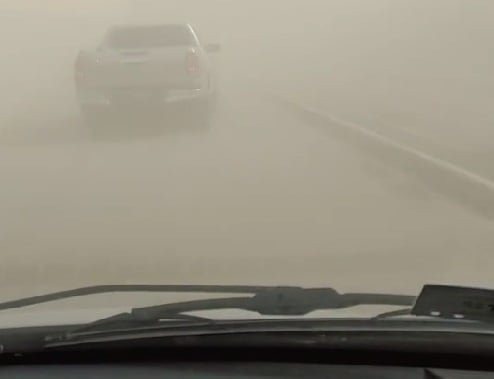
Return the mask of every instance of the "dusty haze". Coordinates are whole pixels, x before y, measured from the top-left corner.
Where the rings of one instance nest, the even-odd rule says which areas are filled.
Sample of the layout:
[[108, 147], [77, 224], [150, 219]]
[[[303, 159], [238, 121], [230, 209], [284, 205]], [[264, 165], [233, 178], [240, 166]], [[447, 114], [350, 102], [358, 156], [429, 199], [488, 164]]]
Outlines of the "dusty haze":
[[[3, 56], [0, 72], [0, 240], [1, 253], [0, 280], [3, 297], [91, 284], [128, 282], [329, 285], [345, 290], [416, 291], [426, 282], [490, 285], [494, 236], [491, 218], [469, 205], [477, 192], [441, 187], [420, 175], [423, 165], [400, 165], [392, 155], [380, 156], [379, 144], [371, 149], [301, 115], [279, 100], [280, 95], [380, 133], [399, 143], [450, 163], [489, 181], [494, 178], [494, 118], [491, 105], [494, 95], [493, 2], [489, 0], [110, 0], [91, 1], [44, 0], [0, 0], [0, 38]], [[106, 29], [113, 24], [190, 22], [206, 41], [222, 43], [222, 52], [214, 57], [221, 85], [220, 107], [210, 130], [195, 131], [174, 114], [158, 121], [143, 117], [98, 136], [89, 134], [79, 115], [73, 85], [73, 63], [78, 50], [96, 45]], [[487, 208], [492, 205], [488, 196], [482, 198]]]

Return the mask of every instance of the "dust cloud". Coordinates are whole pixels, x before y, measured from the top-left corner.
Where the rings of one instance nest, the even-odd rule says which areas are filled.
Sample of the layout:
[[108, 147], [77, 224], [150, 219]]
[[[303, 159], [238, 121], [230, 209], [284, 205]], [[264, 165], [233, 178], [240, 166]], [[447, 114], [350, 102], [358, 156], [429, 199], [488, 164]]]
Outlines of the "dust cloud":
[[[494, 5], [490, 0], [127, 0], [74, 1], [56, 0], [1, 0], [0, 5], [0, 40], [3, 58], [0, 69], [0, 200], [1, 296], [7, 297], [91, 284], [140, 282], [184, 283], [322, 285], [347, 290], [416, 292], [425, 281], [489, 285], [494, 237], [491, 222], [416, 179], [408, 169], [391, 166], [298, 117], [277, 100], [277, 96], [287, 97], [384, 133], [487, 178], [494, 177], [493, 157], [494, 119], [491, 110], [494, 87], [492, 38]], [[74, 63], [79, 50], [94, 48], [112, 24], [192, 23], [203, 41], [222, 44], [222, 52], [212, 57], [220, 89], [218, 108], [208, 128], [191, 126], [184, 111], [151, 118], [148, 114], [133, 114], [95, 134], [90, 132], [80, 116], [74, 86]]]

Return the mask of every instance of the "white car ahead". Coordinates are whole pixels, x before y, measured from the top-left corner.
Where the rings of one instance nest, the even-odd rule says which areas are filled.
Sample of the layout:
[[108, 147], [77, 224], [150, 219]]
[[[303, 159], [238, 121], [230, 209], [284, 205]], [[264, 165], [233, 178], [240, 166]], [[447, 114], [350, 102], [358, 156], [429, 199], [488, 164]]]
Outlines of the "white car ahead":
[[130, 25], [113, 27], [106, 34], [101, 44], [96, 49], [80, 51], [75, 64], [75, 80], [77, 96], [82, 114], [88, 120], [97, 120], [110, 111], [122, 111], [134, 106], [147, 106], [164, 107], [171, 104], [187, 103], [189, 109], [207, 117], [216, 97], [216, 84], [213, 66], [208, 53], [218, 52], [220, 48], [217, 44], [204, 45], [190, 24], [166, 24], [164, 25]]

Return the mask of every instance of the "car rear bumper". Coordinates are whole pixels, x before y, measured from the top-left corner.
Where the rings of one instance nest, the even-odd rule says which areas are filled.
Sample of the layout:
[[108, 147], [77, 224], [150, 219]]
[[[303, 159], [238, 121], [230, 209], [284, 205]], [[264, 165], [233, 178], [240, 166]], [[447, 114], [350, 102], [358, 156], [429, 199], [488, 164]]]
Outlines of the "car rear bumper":
[[77, 90], [78, 101], [81, 106], [90, 107], [108, 108], [116, 106], [149, 105], [159, 105], [163, 106], [200, 100], [206, 98], [210, 95], [210, 91], [203, 89], [169, 89], [165, 90], [161, 89], [132, 88], [123, 90], [119, 89], [109, 89], [87, 88]]

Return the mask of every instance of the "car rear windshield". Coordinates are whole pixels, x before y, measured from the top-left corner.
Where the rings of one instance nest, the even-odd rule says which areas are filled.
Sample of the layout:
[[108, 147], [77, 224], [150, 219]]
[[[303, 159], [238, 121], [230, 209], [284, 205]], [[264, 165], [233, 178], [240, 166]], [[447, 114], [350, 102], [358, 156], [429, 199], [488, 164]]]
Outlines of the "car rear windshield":
[[194, 39], [189, 27], [182, 25], [168, 25], [164, 26], [140, 27], [128, 27], [116, 29], [110, 32], [107, 39], [107, 44], [112, 47], [124, 49], [127, 48], [143, 48], [156, 47], [179, 46], [186, 46], [194, 44]]

